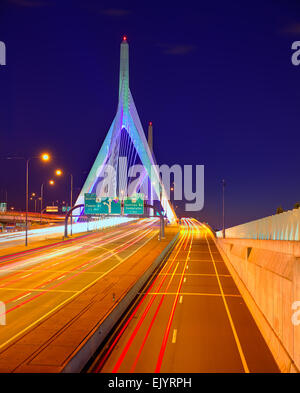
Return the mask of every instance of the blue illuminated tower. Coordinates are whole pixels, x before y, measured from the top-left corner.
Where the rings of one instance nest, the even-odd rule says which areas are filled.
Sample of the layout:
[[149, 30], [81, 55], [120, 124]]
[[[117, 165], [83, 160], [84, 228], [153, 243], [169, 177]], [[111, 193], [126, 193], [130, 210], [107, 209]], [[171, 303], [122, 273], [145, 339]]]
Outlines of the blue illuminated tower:
[[119, 158], [126, 156], [128, 160], [128, 168], [138, 160], [142, 164], [145, 175], [141, 183], [145, 184], [147, 189], [148, 180], [152, 186], [152, 192], [158, 196], [162, 194], [162, 206], [169, 220], [174, 221], [176, 216], [170, 203], [160, 178], [152, 151], [149, 147], [139, 118], [129, 86], [129, 47], [126, 36], [124, 36], [121, 44], [120, 55], [119, 96], [117, 111], [109, 130], [92, 167], [76, 202], [76, 204], [84, 204], [84, 193], [97, 193], [97, 186], [104, 177], [104, 168], [108, 165], [115, 169], [115, 175], [112, 179], [109, 185], [114, 196], [121, 197], [122, 187], [119, 183], [123, 179], [125, 184], [124, 176], [118, 174], [118, 170]]

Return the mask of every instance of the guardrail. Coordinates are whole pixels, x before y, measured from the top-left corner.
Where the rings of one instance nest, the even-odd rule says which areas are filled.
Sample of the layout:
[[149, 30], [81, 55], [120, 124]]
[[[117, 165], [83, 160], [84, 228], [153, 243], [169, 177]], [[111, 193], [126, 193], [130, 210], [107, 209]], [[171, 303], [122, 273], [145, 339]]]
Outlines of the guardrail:
[[[225, 237], [228, 238], [254, 239], [265, 240], [275, 240], [298, 241], [300, 240], [300, 208], [291, 210], [278, 214], [270, 216], [243, 224], [232, 227], [225, 230]], [[222, 231], [219, 231], [215, 234], [220, 238], [223, 236]]]

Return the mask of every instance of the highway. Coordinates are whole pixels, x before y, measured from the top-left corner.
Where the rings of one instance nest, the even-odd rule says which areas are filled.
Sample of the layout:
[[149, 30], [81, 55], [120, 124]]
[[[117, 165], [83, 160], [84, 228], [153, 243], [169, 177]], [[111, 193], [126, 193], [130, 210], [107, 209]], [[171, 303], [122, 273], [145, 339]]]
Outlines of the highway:
[[232, 372], [237, 373], [262, 372], [280, 372], [257, 326], [235, 284], [215, 244], [210, 231], [195, 219], [184, 219], [180, 237], [170, 256], [158, 274], [154, 275], [129, 311], [95, 359], [88, 372], [121, 373], [143, 372], [168, 373]]
[[[95, 232], [54, 244], [4, 257], [0, 257], [0, 301], [5, 303], [6, 314], [2, 313], [1, 318], [6, 317], [6, 325], [0, 326], [0, 367], [5, 364], [5, 357], [1, 351], [52, 313], [62, 307], [72, 299], [81, 294], [127, 260], [132, 255], [158, 234], [157, 219], [144, 219], [100, 232]], [[58, 328], [52, 325], [52, 329]], [[35, 343], [38, 344], [38, 336]]]
[[[125, 217], [113, 217], [95, 221], [74, 223], [72, 225], [72, 233], [76, 234], [108, 227], [123, 223], [129, 222], [135, 219]], [[61, 224], [56, 224], [52, 225], [47, 225], [41, 228], [33, 229], [28, 230], [28, 237], [30, 243], [34, 242], [57, 238], [64, 235], [65, 226]], [[25, 231], [17, 231], [19, 232], [5, 233], [0, 233], [0, 250], [6, 250], [9, 248], [24, 245], [25, 237]], [[68, 232], [70, 235], [71, 224], [68, 224]]]

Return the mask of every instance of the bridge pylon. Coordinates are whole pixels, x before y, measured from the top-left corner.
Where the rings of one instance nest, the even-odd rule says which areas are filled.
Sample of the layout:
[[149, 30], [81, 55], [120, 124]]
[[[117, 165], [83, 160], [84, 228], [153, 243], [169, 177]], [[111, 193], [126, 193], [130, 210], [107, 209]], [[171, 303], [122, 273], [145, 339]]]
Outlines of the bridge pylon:
[[[125, 35], [121, 43], [120, 56], [119, 94], [117, 111], [104, 141], [76, 202], [76, 205], [84, 204], [84, 193], [95, 193], [100, 197], [104, 196], [124, 198], [134, 192], [143, 192], [148, 199], [148, 184], [151, 183], [151, 203], [155, 194], [157, 200], [161, 201], [161, 205], [168, 219], [172, 222], [176, 220], [176, 215], [168, 199], [167, 194], [161, 180], [152, 149], [148, 144], [129, 86], [129, 45]], [[127, 187], [128, 174], [132, 177], [138, 173], [130, 173], [133, 167], [140, 168], [139, 180]]]

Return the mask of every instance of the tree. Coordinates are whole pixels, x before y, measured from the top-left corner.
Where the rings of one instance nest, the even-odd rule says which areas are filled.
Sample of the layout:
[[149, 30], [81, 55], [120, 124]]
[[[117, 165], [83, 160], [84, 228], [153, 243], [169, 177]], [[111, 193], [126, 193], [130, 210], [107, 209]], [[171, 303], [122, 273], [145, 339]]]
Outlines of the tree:
[[284, 212], [284, 211], [281, 205], [276, 209], [276, 214], [279, 214]]

